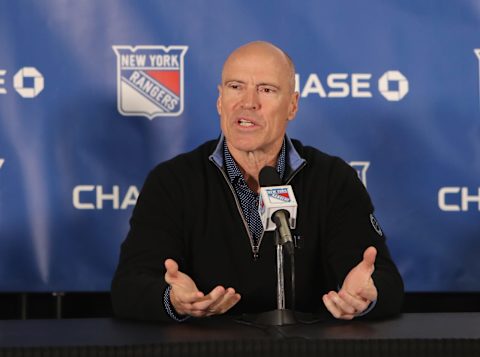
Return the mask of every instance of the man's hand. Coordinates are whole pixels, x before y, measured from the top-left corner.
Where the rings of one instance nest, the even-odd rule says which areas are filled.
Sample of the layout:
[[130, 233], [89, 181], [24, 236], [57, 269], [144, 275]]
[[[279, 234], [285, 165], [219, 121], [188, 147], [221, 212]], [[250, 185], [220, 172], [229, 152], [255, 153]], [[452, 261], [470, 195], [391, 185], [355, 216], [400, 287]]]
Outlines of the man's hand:
[[335, 318], [349, 320], [365, 311], [372, 302], [377, 299], [378, 294], [372, 278], [377, 250], [373, 247], [368, 247], [363, 254], [363, 260], [355, 267], [350, 271], [345, 280], [341, 289], [338, 293], [331, 291], [323, 296], [323, 301], [326, 307]]
[[223, 314], [235, 305], [241, 298], [239, 294], [232, 288], [225, 289], [224, 287], [220, 286], [215, 287], [208, 295], [204, 295], [197, 287], [193, 280], [187, 275], [179, 271], [177, 263], [172, 259], [167, 259], [164, 264], [166, 269], [165, 280], [171, 287], [170, 294], [170, 300], [177, 313], [181, 315], [187, 315], [195, 317], [202, 317]]

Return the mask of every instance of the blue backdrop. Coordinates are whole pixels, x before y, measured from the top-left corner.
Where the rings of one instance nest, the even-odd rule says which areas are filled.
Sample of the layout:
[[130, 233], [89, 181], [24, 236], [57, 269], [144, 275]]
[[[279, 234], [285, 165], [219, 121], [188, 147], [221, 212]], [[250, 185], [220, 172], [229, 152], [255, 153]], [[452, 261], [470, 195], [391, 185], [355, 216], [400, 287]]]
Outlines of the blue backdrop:
[[127, 232], [129, 218], [145, 176], [153, 166], [220, 134], [215, 104], [222, 63], [229, 52], [243, 43], [258, 39], [271, 41], [287, 51], [296, 63], [297, 87], [301, 95], [299, 115], [289, 128], [290, 135], [331, 154], [340, 156], [357, 168], [375, 203], [378, 217], [389, 239], [389, 246], [405, 280], [407, 291], [480, 291], [480, 275], [480, 4], [478, 0], [436, 1], [390, 0], [338, 1], [189, 1], [0, 0], [0, 291], [107, 291], [117, 261], [120, 244]]

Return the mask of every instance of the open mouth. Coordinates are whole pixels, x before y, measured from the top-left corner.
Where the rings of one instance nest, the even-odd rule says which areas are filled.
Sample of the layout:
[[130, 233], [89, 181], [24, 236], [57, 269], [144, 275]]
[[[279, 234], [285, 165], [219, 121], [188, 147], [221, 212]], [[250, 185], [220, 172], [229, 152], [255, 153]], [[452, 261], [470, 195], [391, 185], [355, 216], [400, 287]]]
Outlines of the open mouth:
[[246, 119], [242, 119], [244, 118], [238, 120], [238, 124], [242, 127], [252, 127], [256, 125], [252, 122]]

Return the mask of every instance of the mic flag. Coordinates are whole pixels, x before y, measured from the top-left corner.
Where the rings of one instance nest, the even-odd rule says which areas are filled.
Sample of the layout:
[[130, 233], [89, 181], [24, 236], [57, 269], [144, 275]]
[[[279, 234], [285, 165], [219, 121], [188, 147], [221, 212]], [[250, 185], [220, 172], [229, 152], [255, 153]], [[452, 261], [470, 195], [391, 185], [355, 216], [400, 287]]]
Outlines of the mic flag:
[[258, 211], [263, 225], [264, 231], [271, 231], [275, 230], [277, 226], [273, 216], [279, 216], [282, 210], [288, 221], [288, 226], [293, 229], [296, 227], [297, 204], [291, 185], [281, 185], [281, 180], [278, 174], [274, 168], [266, 165], [261, 171], [259, 175], [260, 190], [259, 205]]

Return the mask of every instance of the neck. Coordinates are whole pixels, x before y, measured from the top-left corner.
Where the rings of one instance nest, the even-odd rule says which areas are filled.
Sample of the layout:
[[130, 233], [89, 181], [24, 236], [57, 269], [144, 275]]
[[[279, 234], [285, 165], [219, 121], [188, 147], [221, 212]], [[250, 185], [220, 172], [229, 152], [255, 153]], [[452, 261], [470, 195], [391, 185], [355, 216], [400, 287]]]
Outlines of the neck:
[[227, 140], [227, 146], [232, 156], [239, 167], [247, 184], [252, 191], [259, 192], [260, 188], [259, 181], [259, 174], [263, 167], [268, 166], [276, 167], [277, 162], [282, 143], [280, 141], [280, 146], [271, 152], [257, 151], [246, 152], [237, 150], [229, 146]]

